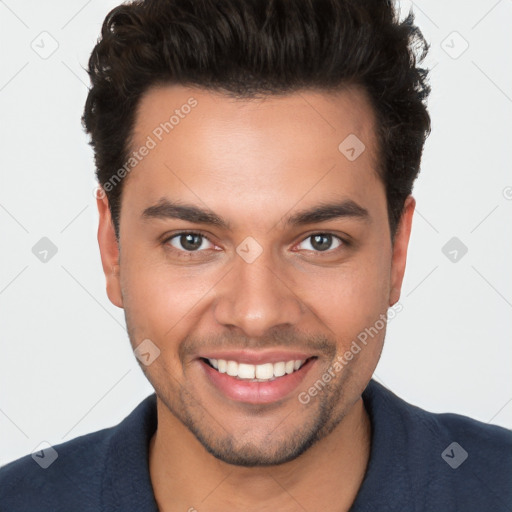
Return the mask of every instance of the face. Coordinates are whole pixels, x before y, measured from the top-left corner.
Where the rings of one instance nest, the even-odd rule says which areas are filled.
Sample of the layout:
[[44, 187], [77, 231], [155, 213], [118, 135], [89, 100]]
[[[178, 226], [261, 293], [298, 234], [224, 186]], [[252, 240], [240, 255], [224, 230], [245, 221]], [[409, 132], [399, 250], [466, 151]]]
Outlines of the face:
[[377, 324], [399, 297], [414, 204], [410, 196], [395, 241], [391, 246], [384, 185], [376, 175], [377, 156], [373, 112], [362, 91], [349, 89], [334, 94], [309, 91], [261, 99], [235, 100], [219, 93], [181, 86], [162, 86], [148, 91], [139, 104], [131, 150], [138, 151], [137, 162], [125, 179], [122, 194], [119, 247], [116, 242], [106, 198], [97, 200], [100, 213], [99, 241], [110, 301], [124, 309], [132, 348], [142, 346], [146, 361], [141, 366], [159, 398], [159, 421], [187, 427], [210, 453], [228, 463], [249, 466], [279, 464], [293, 459], [336, 429], [357, 403], [379, 360], [385, 333], [385, 324], [362, 345], [359, 335]]

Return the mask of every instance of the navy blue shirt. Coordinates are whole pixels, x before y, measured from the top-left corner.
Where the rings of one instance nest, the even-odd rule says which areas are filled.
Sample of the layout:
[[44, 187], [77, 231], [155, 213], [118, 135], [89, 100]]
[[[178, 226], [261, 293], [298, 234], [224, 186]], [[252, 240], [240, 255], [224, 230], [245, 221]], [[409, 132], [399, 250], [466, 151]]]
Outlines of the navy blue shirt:
[[[405, 402], [373, 379], [362, 395], [372, 426], [371, 454], [365, 477], [350, 512], [452, 512], [512, 512], [512, 431], [454, 414], [433, 414]], [[0, 468], [0, 512], [157, 512], [148, 466], [149, 442], [157, 426], [156, 397], [153, 393], [118, 425], [54, 446], [58, 457], [44, 470], [41, 466], [56, 456], [51, 450], [23, 457]]]

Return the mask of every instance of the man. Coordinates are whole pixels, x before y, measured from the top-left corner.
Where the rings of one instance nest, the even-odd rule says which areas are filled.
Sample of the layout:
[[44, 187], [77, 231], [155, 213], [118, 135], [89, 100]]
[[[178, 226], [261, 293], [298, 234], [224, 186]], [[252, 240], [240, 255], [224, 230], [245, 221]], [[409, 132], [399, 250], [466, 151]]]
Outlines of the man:
[[417, 68], [413, 44], [426, 51], [425, 43], [411, 16], [401, 23], [390, 2], [345, 0], [142, 0], [115, 8], [107, 17], [88, 66], [92, 84], [82, 121], [92, 140], [100, 185], [98, 238], [110, 301], [124, 310], [131, 344], [155, 392], [119, 425], [53, 447], [59, 457], [44, 470], [29, 455], [0, 470], [0, 508], [7, 511], [337, 511], [512, 511], [512, 432], [458, 415], [429, 413], [406, 403], [371, 379], [382, 350], [387, 320], [401, 308], [399, 300], [415, 203], [411, 193], [430, 123], [425, 103], [429, 90], [424, 69]]

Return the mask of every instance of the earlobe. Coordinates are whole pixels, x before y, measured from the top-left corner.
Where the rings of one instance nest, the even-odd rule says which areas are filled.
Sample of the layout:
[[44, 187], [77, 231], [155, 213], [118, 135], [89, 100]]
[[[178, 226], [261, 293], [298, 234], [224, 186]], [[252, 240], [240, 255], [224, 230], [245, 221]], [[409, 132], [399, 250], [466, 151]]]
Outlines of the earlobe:
[[391, 277], [389, 301], [389, 307], [393, 306], [400, 298], [402, 284], [406, 266], [407, 254], [408, 246], [409, 242], [413, 216], [416, 202], [413, 196], [409, 195], [405, 201], [404, 208], [396, 234], [393, 249], [391, 272]]
[[122, 296], [120, 282], [119, 247], [116, 238], [107, 196], [101, 188], [97, 196], [97, 204], [99, 215], [98, 240], [101, 257], [102, 265], [106, 280], [106, 288], [109, 299], [113, 304], [121, 308], [123, 307]]

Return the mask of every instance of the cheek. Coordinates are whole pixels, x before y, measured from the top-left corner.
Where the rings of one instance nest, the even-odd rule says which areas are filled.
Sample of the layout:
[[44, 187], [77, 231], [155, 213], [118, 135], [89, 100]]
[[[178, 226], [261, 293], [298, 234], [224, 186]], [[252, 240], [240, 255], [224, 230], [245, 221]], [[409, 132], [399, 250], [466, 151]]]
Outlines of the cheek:
[[309, 283], [304, 289], [309, 289], [308, 295], [308, 307], [314, 308], [314, 313], [329, 329], [335, 333], [342, 344], [349, 344], [359, 333], [372, 326], [387, 310], [389, 291], [389, 255], [375, 252], [365, 257], [356, 258], [351, 262], [336, 269], [323, 269], [306, 279], [302, 276], [303, 283]]
[[208, 273], [198, 273], [186, 267], [167, 264], [162, 256], [152, 259], [139, 251], [127, 252], [124, 265], [121, 270], [121, 281], [124, 307], [129, 314], [130, 321], [143, 336], [156, 338], [163, 341], [167, 337], [174, 337], [179, 328], [189, 324], [196, 317], [210, 290], [215, 283], [214, 272]]
[[335, 377], [337, 385], [333, 382], [332, 389], [346, 388], [348, 395], [361, 393], [376, 368], [382, 349], [386, 324], [382, 320], [381, 315], [387, 312], [386, 292], [390, 283], [385, 258], [368, 255], [361, 255], [335, 269], [324, 268], [311, 274], [303, 273], [295, 281], [301, 283], [298, 294], [311, 312], [310, 318], [317, 331], [322, 332], [336, 345], [336, 353], [331, 361], [326, 363]]

